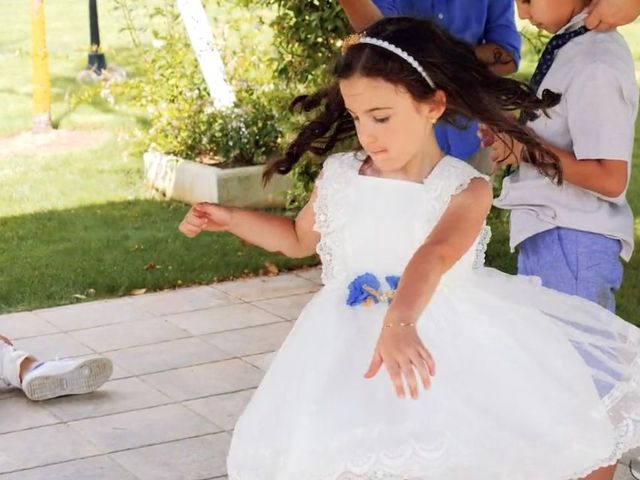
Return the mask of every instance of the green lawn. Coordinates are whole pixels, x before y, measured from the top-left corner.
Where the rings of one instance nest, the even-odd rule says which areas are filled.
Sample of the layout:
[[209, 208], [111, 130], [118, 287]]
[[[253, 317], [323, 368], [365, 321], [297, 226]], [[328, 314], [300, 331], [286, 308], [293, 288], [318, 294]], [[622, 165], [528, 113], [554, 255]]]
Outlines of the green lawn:
[[[89, 32], [87, 3], [70, 0], [57, 0], [45, 4], [47, 43], [53, 95], [52, 114], [54, 122], [64, 128], [101, 127], [127, 127], [134, 118], [127, 112], [108, 112], [101, 106], [70, 111], [69, 98], [79, 88], [75, 78], [86, 66], [89, 43]], [[3, 0], [0, 4], [0, 18], [5, 20], [0, 31], [0, 61], [3, 66], [0, 78], [0, 102], [3, 106], [3, 114], [0, 123], [0, 136], [26, 130], [31, 127], [31, 91], [30, 30], [29, 4], [19, 0]], [[123, 19], [113, 0], [99, 1], [101, 38], [107, 53], [107, 61], [125, 65], [129, 71], [135, 67], [134, 59], [126, 58], [131, 46], [128, 35], [120, 31], [123, 24]]]
[[[0, 157], [0, 289], [0, 313], [68, 303], [88, 298], [103, 298], [123, 295], [140, 288], [152, 290], [212, 281], [260, 271], [268, 261], [284, 269], [311, 263], [316, 260], [294, 261], [244, 245], [229, 235], [209, 235], [189, 241], [175, 229], [188, 207], [180, 203], [164, 201], [151, 196], [142, 184], [142, 163], [139, 156], [126, 154], [130, 146], [127, 138], [133, 128], [146, 126], [146, 115], [122, 104], [112, 108], [100, 101], [73, 109], [69, 100], [79, 89], [74, 76], [84, 68], [87, 59], [88, 25], [86, 3], [73, 0], [57, 0], [46, 4], [47, 32], [54, 97], [52, 113], [55, 123], [66, 129], [104, 129], [112, 133], [105, 143], [89, 150], [61, 155]], [[0, 30], [0, 60], [4, 69], [0, 79], [0, 101], [3, 106], [3, 115], [0, 120], [0, 137], [30, 129], [31, 101], [28, 5], [19, 0], [3, 0], [0, 4], [0, 18], [12, 20]], [[115, 0], [100, 1], [101, 39], [109, 62], [121, 66], [134, 74], [141, 64], [131, 49], [128, 34], [120, 31], [123, 21], [121, 13], [114, 9]], [[640, 255], [636, 254], [626, 269], [624, 286], [618, 297], [622, 316], [640, 325]], [[506, 222], [493, 213], [494, 238], [488, 256], [489, 264], [513, 272], [514, 256], [508, 252]], [[623, 30], [633, 49], [635, 57], [640, 61], [640, 28], [638, 23]], [[629, 197], [634, 210], [640, 212], [640, 176], [633, 174]], [[532, 62], [525, 58], [523, 72], [530, 71]], [[640, 162], [640, 148], [636, 145], [635, 166]], [[640, 241], [640, 225], [636, 224], [636, 238]]]
[[[82, 300], [124, 295], [136, 289], [163, 289], [264, 272], [267, 262], [285, 270], [317, 262], [316, 258], [293, 260], [244, 245], [230, 234], [207, 235], [191, 240], [179, 234], [176, 227], [188, 209], [186, 205], [156, 198], [143, 186], [142, 158], [129, 152], [131, 146], [127, 138], [133, 128], [146, 126], [146, 115], [125, 105], [112, 108], [99, 100], [73, 109], [69, 98], [81, 89], [74, 78], [87, 62], [88, 18], [86, 1], [58, 0], [46, 4], [47, 34], [53, 90], [53, 122], [64, 129], [104, 129], [112, 133], [107, 141], [89, 150], [67, 154], [0, 157], [0, 288], [0, 313], [64, 304]], [[0, 80], [0, 99], [4, 113], [0, 121], [0, 137], [30, 129], [31, 101], [28, 6], [19, 0], [4, 0], [0, 5], [0, 19], [12, 18], [11, 28], [0, 28], [0, 60], [4, 66]], [[120, 11], [115, 10], [113, 0], [99, 1], [101, 35], [108, 62], [122, 66], [130, 73], [137, 71], [139, 60], [133, 56], [128, 35], [119, 31], [123, 23]]]

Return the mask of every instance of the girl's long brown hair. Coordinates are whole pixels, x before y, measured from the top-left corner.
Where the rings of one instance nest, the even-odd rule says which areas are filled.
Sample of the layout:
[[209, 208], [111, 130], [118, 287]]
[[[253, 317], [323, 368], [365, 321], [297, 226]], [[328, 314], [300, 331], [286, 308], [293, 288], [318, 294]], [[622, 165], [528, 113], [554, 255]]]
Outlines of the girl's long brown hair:
[[[524, 145], [526, 160], [545, 174], [562, 182], [562, 175], [557, 156], [542, 145], [538, 139], [512, 115], [504, 112], [520, 111], [530, 115], [557, 105], [561, 96], [548, 90], [538, 99], [535, 91], [526, 83], [494, 75], [486, 65], [479, 61], [472, 46], [454, 37], [431, 21], [404, 17], [383, 18], [365, 31], [367, 36], [386, 41], [400, 48], [416, 59], [432, 79], [438, 89], [446, 93], [447, 105], [441, 120], [458, 127], [464, 127], [464, 117], [476, 119], [497, 133], [505, 133]], [[312, 95], [300, 96], [293, 101], [290, 109], [308, 112], [319, 110], [317, 116], [302, 127], [294, 141], [289, 145], [284, 156], [267, 167], [264, 176], [267, 181], [274, 173], [287, 174], [306, 151], [322, 156], [331, 151], [339, 141], [355, 135], [355, 126], [346, 109], [338, 87], [338, 81], [357, 75], [381, 79], [403, 87], [418, 101], [430, 101], [436, 92], [415, 68], [401, 57], [378, 46], [356, 42], [337, 61], [334, 68], [335, 83]]]

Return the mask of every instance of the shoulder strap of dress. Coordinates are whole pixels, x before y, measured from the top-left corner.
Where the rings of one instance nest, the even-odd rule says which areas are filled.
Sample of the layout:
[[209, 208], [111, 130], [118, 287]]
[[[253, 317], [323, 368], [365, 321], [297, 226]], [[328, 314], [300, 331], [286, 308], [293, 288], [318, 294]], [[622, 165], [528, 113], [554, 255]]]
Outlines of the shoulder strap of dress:
[[342, 152], [329, 156], [324, 162], [322, 172], [322, 177], [337, 175], [343, 176], [342, 175], [351, 173], [353, 174], [357, 174], [362, 163], [356, 157], [355, 152]]
[[321, 258], [323, 266], [322, 276], [325, 286], [333, 279], [342, 276], [341, 263], [335, 259], [336, 254], [343, 245], [341, 234], [341, 228], [347, 220], [344, 210], [349, 189], [349, 185], [358, 173], [361, 163], [352, 151], [331, 156], [325, 160], [321, 175], [316, 182], [317, 195], [313, 206], [315, 214], [314, 230], [320, 234], [320, 240], [316, 249]]
[[316, 230], [323, 234], [329, 227], [329, 216], [335, 213], [335, 205], [341, 205], [343, 201], [342, 197], [345, 193], [349, 184], [358, 172], [361, 162], [356, 159], [354, 151], [330, 155], [324, 162], [322, 171], [316, 182], [317, 196], [314, 207], [316, 214]]
[[[424, 183], [429, 190], [434, 192], [436, 215], [437, 222], [447, 209], [452, 197], [466, 189], [473, 178], [482, 178], [490, 182], [490, 177], [486, 176], [464, 161], [458, 159], [453, 157], [444, 157]], [[473, 263], [474, 268], [478, 268], [484, 265], [486, 248], [491, 237], [491, 229], [485, 224], [480, 232], [474, 249], [475, 253], [475, 257]]]
[[482, 178], [490, 182], [489, 177], [481, 173], [473, 167], [464, 161], [451, 157], [444, 157], [436, 166], [433, 171], [425, 181], [425, 185], [429, 188], [434, 188], [441, 193], [445, 201], [446, 206], [449, 202], [450, 198], [467, 188], [470, 182], [475, 178]]

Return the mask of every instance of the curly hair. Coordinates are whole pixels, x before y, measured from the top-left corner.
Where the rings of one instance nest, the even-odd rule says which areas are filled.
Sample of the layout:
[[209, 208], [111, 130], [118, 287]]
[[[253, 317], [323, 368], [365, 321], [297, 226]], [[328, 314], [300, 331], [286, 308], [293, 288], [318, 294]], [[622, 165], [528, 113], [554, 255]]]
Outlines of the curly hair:
[[[476, 119], [496, 132], [508, 135], [524, 145], [523, 158], [546, 175], [562, 183], [562, 173], [557, 156], [543, 145], [516, 117], [505, 113], [518, 111], [525, 117], [540, 111], [546, 114], [546, 110], [558, 104], [561, 96], [546, 89], [539, 99], [535, 91], [526, 83], [495, 75], [478, 59], [472, 46], [465, 42], [457, 39], [430, 20], [401, 17], [383, 18], [366, 30], [366, 36], [385, 41], [403, 50], [416, 59], [428, 74], [437, 88], [445, 93], [447, 101], [445, 110], [440, 120], [460, 128], [464, 128], [464, 118]], [[336, 61], [333, 71], [335, 83], [314, 94], [297, 97], [291, 104], [290, 111], [319, 112], [315, 118], [304, 125], [288, 147], [283, 157], [270, 164], [264, 172], [265, 182], [276, 172], [282, 174], [287, 174], [307, 151], [322, 156], [331, 151], [338, 142], [355, 135], [355, 126], [340, 94], [338, 82], [356, 75], [382, 79], [392, 84], [404, 87], [416, 101], [429, 102], [436, 92], [415, 68], [401, 57], [378, 46], [366, 43], [354, 43]]]

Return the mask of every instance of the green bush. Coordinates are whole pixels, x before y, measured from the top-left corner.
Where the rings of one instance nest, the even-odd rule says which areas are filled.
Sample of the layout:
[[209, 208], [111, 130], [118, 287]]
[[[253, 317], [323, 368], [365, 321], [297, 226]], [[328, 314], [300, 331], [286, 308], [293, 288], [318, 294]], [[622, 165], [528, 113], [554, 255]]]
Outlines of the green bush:
[[337, 2], [326, 0], [260, 0], [264, 5], [277, 7], [277, 14], [271, 24], [274, 34], [274, 45], [277, 50], [277, 67], [275, 71], [276, 76], [289, 84], [306, 88], [316, 88], [327, 79], [327, 68], [335, 56], [341, 42], [351, 31], [345, 15]]
[[[352, 31], [347, 20], [338, 3], [327, 0], [259, 0], [264, 7], [275, 8], [275, 16], [270, 24], [273, 32], [273, 43], [275, 50], [274, 83], [281, 86], [285, 91], [290, 92], [289, 97], [282, 100], [284, 106], [298, 94], [312, 93], [330, 81], [330, 69], [343, 39]], [[308, 200], [315, 180], [321, 167], [318, 157], [306, 154], [290, 174], [294, 182], [287, 195], [287, 207], [294, 210], [301, 208]], [[310, 117], [306, 115], [294, 116], [287, 114], [280, 119], [284, 135], [281, 141], [283, 146], [292, 139], [301, 124]], [[350, 147], [343, 145], [335, 149], [342, 150]], [[254, 4], [249, 0], [245, 0], [245, 4]]]
[[[110, 86], [110, 95], [119, 101], [126, 100], [144, 109], [148, 116], [150, 128], [140, 130], [137, 135], [142, 149], [148, 148], [185, 158], [222, 165], [249, 165], [262, 163], [278, 150], [283, 133], [279, 121], [284, 104], [281, 93], [273, 84], [272, 64], [275, 52], [272, 44], [272, 32], [268, 25], [274, 15], [261, 5], [238, 10], [236, 2], [219, 0], [205, 3], [215, 37], [219, 43], [227, 76], [238, 99], [233, 106], [222, 109], [214, 107], [183, 24], [173, 2], [167, 0], [161, 8], [155, 8], [148, 12], [145, 22], [127, 22], [127, 29], [143, 65], [138, 76], [124, 84]], [[119, 0], [117, 7], [126, 11], [128, 0]], [[152, 38], [144, 42], [144, 31], [150, 29]]]
[[[258, 164], [282, 152], [307, 117], [294, 117], [287, 112], [288, 104], [299, 94], [313, 92], [327, 81], [329, 68], [342, 40], [349, 32], [349, 26], [339, 6], [330, 1], [238, 0], [210, 0], [204, 2], [223, 60], [227, 77], [238, 97], [234, 106], [224, 109], [214, 109], [196, 59], [173, 1], [165, 0], [161, 7], [152, 9], [129, 0], [114, 0], [116, 10], [124, 15], [126, 32], [140, 61], [140, 67], [132, 79], [121, 85], [115, 84], [94, 88], [93, 95], [99, 95], [113, 103], [129, 102], [145, 110], [150, 128], [143, 128], [138, 132], [139, 150], [152, 149], [185, 158], [226, 165]], [[307, 197], [318, 170], [311, 160], [306, 158], [293, 174], [295, 184], [289, 195], [289, 204], [293, 208], [300, 206]], [[90, 101], [86, 93], [75, 97], [76, 102]]]
[[287, 191], [286, 202], [286, 208], [296, 211], [299, 210], [308, 202], [316, 179], [321, 169], [321, 163], [311, 158], [305, 158], [297, 164], [289, 175], [292, 177], [292, 187]]

